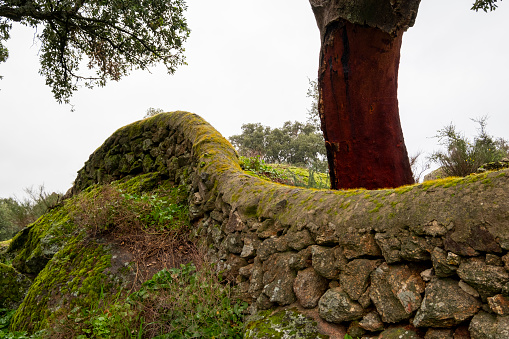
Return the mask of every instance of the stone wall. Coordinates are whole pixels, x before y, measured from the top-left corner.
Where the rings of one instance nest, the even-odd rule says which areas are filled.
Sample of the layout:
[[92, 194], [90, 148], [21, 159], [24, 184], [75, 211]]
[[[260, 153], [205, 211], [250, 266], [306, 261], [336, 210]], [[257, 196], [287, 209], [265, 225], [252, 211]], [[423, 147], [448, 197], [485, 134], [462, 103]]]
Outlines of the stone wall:
[[187, 183], [190, 192], [189, 199], [191, 219], [195, 226], [195, 233], [207, 246], [209, 259], [217, 263], [230, 279], [238, 284], [252, 314], [265, 310], [294, 306], [318, 320], [322, 333], [337, 337], [347, 326], [350, 335], [372, 338], [404, 333], [403, 338], [506, 338], [509, 334], [509, 170], [435, 181], [393, 189], [332, 191], [304, 189], [276, 184], [249, 175], [241, 170], [235, 151], [224, 138], [199, 116], [184, 112], [173, 112], [140, 121], [118, 130], [92, 155], [79, 174], [71, 192], [75, 193], [95, 183], [102, 183], [143, 172], [160, 171], [178, 183]]

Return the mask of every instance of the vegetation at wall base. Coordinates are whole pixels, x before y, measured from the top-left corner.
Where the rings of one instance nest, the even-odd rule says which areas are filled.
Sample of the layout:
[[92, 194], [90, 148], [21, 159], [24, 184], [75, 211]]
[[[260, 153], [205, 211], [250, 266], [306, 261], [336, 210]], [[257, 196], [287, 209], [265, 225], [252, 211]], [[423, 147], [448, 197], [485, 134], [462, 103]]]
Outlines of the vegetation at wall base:
[[213, 266], [204, 263], [198, 271], [192, 262], [176, 268], [164, 269], [154, 274], [152, 278], [144, 282], [139, 289], [125, 297], [102, 295], [95, 305], [89, 309], [76, 308], [60, 320], [56, 327], [48, 331], [45, 337], [56, 338], [65, 338], [67, 333], [73, 333], [73, 338], [81, 339], [90, 338], [156, 338], [160, 339], [171, 338], [242, 338], [243, 325], [242, 327], [243, 313], [248, 304], [235, 301], [232, 288], [219, 279]]
[[37, 333], [30, 335], [25, 331], [20, 332], [20, 331], [11, 332], [8, 328], [11, 320], [14, 315], [16, 311], [10, 309], [0, 308], [0, 339], [37, 339], [42, 338], [42, 332]]
[[[38, 251], [40, 238], [51, 239], [50, 247], [55, 249], [56, 253], [36, 276], [32, 286], [41, 290], [29, 292], [19, 310], [0, 309], [0, 339], [53, 338], [234, 338], [242, 338], [244, 313], [248, 304], [238, 301], [235, 287], [222, 278], [216, 267], [205, 262], [191, 234], [187, 201], [187, 186], [174, 186], [159, 173], [149, 173], [103, 185], [92, 186], [53, 209], [29, 227], [25, 233], [37, 238], [29, 241], [32, 253]], [[114, 269], [112, 249], [116, 249], [115, 256], [131, 258], [129, 263], [122, 264], [114, 276], [107, 272]], [[63, 305], [54, 310], [51, 300], [57, 295], [61, 295]], [[19, 235], [8, 244], [11, 249], [26, 241]], [[16, 251], [13, 262], [24, 262], [24, 254]], [[12, 266], [4, 255], [0, 255], [0, 261]], [[24, 317], [15, 318], [23, 307]]]
[[160, 339], [173, 338], [242, 338], [244, 313], [248, 303], [236, 301], [234, 289], [219, 278], [214, 266], [203, 263], [199, 270], [192, 262], [169, 270], [164, 269], [156, 273], [137, 290], [126, 297], [122, 297], [122, 293], [112, 296], [102, 293], [96, 303], [89, 308], [74, 307], [69, 314], [60, 318], [52, 328], [30, 335], [26, 332], [10, 332], [7, 327], [16, 310], [0, 309], [0, 339], [51, 338], [74, 338], [78, 339], [93, 338], [156, 338]]

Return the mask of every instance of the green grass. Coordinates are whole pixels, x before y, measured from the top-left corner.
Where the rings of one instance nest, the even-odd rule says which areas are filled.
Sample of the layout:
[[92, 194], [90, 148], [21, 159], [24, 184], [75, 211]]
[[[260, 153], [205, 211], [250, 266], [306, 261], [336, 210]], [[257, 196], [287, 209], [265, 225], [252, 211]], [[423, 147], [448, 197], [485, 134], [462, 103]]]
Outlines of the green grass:
[[261, 178], [275, 182], [294, 186], [321, 189], [328, 189], [330, 186], [330, 181], [327, 174], [314, 171], [310, 169], [284, 164], [268, 164], [263, 160], [258, 157], [244, 157], [240, 156], [240, 164], [243, 169], [250, 174]]

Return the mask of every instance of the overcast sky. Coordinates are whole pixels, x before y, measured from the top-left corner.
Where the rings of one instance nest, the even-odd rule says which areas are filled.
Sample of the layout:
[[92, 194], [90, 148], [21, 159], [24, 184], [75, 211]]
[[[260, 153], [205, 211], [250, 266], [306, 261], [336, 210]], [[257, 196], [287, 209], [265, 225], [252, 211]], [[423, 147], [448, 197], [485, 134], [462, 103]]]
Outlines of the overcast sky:
[[[187, 65], [180, 68], [174, 76], [168, 76], [163, 67], [155, 68], [150, 72], [136, 72], [117, 83], [109, 83], [105, 88], [81, 89], [71, 98], [76, 110], [72, 113], [69, 106], [57, 104], [42, 77], [38, 75], [38, 45], [33, 43], [33, 30], [16, 25], [7, 44], [10, 54], [8, 61], [0, 65], [0, 115], [0, 197], [23, 196], [23, 188], [44, 184], [47, 190], [64, 192], [71, 187], [77, 172], [95, 149], [118, 128], [142, 118], [149, 106], [167, 111], [184, 110], [200, 114], [226, 137], [240, 133], [242, 123], [256, 122], [275, 127], [289, 120], [305, 121], [310, 99], [306, 97], [308, 78], [316, 78], [320, 44], [318, 31], [308, 0], [188, 0], [187, 20], [192, 32], [186, 46]], [[490, 13], [469, 11], [472, 0], [422, 0], [415, 26], [404, 34], [399, 77], [399, 93], [400, 113], [407, 149], [411, 155], [420, 150], [429, 153], [438, 148], [436, 139], [432, 139], [438, 129], [452, 122], [469, 136], [473, 136], [476, 125], [468, 119], [488, 115], [488, 132], [494, 136], [508, 138], [509, 54], [509, 3], [501, 2], [497, 11]]]

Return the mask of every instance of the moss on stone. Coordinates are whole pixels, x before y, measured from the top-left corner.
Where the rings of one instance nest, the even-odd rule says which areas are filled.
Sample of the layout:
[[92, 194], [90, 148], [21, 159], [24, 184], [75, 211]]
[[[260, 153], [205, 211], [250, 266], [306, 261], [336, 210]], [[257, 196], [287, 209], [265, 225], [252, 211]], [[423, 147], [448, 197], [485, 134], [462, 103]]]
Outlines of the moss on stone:
[[69, 205], [58, 207], [48, 212], [23, 231], [17, 234], [6, 252], [15, 255], [12, 263], [15, 268], [23, 273], [35, 275], [40, 272], [55, 253], [59, 251], [68, 239], [72, 236], [73, 226], [70, 222], [67, 209]]
[[375, 203], [376, 206], [373, 209], [369, 210], [369, 213], [375, 213], [379, 211], [381, 207], [382, 208], [384, 206], [383, 203], [378, 202], [375, 198], [372, 202]]
[[[15, 256], [13, 263], [22, 271], [31, 274], [35, 278], [11, 322], [11, 330], [32, 332], [46, 328], [59, 319], [65, 317], [72, 309], [92, 309], [107, 295], [116, 295], [131, 278], [131, 268], [122, 266], [125, 263], [116, 263], [112, 269], [112, 255], [113, 247], [103, 240], [91, 237], [87, 229], [77, 227], [70, 215], [75, 211], [78, 204], [89, 199], [94, 199], [103, 192], [103, 186], [94, 186], [86, 189], [79, 194], [66, 201], [64, 205], [52, 210], [21, 232], [10, 242], [7, 251], [11, 251]], [[156, 189], [161, 190], [170, 190], [170, 184], [161, 173], [148, 173], [136, 177], [128, 178], [113, 183], [114, 186], [129, 194], [138, 194]], [[17, 272], [13, 268], [3, 265], [1, 271]], [[17, 287], [10, 283], [4, 287], [10, 289]]]
[[7, 250], [7, 249], [12, 241], [12, 238], [7, 240], [1, 241], [0, 242], [0, 254], [3, 251]]
[[0, 285], [2, 289], [2, 293], [0, 293], [0, 308], [15, 309], [19, 306], [24, 298], [27, 291], [31, 284], [31, 281], [25, 276], [17, 271], [11, 266], [0, 263]]
[[11, 322], [11, 330], [33, 332], [44, 328], [63, 315], [67, 314], [75, 307], [91, 308], [101, 299], [102, 293], [111, 292], [116, 287], [112, 280], [105, 274], [105, 270], [111, 266], [111, 255], [104, 245], [94, 243], [80, 236], [68, 242], [64, 248], [56, 254], [39, 274], [30, 288], [23, 302], [18, 309]]
[[115, 184], [119, 189], [126, 193], [131, 194], [138, 194], [144, 192], [153, 190], [157, 188], [164, 189], [170, 188], [170, 184], [163, 175], [159, 172], [150, 172], [152, 173], [141, 174], [137, 176], [133, 177], [126, 177], [122, 179], [117, 181]]
[[11, 264], [12, 260], [12, 255], [8, 255], [7, 252], [8, 249], [12, 240], [13, 239], [8, 239], [10, 240], [0, 241], [0, 263], [9, 264]]
[[329, 336], [319, 333], [316, 321], [303, 315], [295, 308], [282, 310], [273, 313], [270, 311], [264, 311], [257, 314], [252, 320], [247, 322], [244, 337], [246, 339], [288, 339], [292, 338], [297, 339], [327, 339]]

